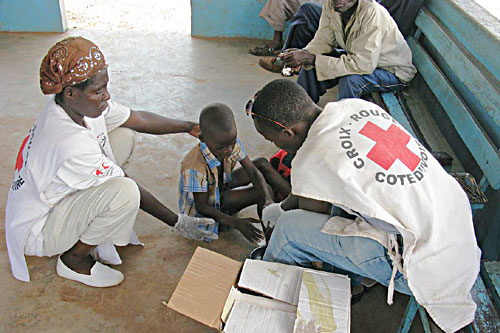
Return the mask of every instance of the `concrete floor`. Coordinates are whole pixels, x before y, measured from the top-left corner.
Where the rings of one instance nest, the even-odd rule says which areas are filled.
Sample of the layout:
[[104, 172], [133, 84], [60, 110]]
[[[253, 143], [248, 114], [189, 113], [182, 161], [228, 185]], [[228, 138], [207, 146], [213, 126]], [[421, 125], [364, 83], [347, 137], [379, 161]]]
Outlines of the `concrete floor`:
[[[0, 234], [4, 233], [4, 208], [17, 152], [22, 139], [48, 98], [41, 93], [39, 87], [39, 64], [48, 49], [57, 41], [69, 35], [82, 35], [94, 41], [102, 50], [109, 64], [111, 94], [114, 99], [134, 109], [152, 111], [169, 117], [196, 120], [200, 110], [206, 103], [221, 102], [228, 104], [235, 113], [239, 134], [251, 157], [268, 156], [275, 151], [274, 147], [258, 135], [244, 112], [245, 102], [267, 82], [281, 76], [265, 72], [257, 66], [257, 58], [248, 54], [247, 49], [256, 43], [249, 41], [221, 41], [193, 39], [182, 33], [126, 32], [87, 30], [71, 30], [64, 34], [17, 34], [0, 33], [0, 139], [0, 219]], [[136, 230], [146, 247], [129, 247], [120, 251], [124, 262], [119, 268], [127, 277], [121, 286], [107, 289], [94, 289], [58, 277], [55, 273], [55, 258], [27, 258], [33, 282], [25, 283], [16, 280], [11, 276], [4, 236], [0, 237], [0, 332], [40, 331], [63, 332], [99, 331], [204, 332], [209, 329], [165, 307], [161, 301], [168, 300], [196, 247], [200, 245], [238, 260], [244, 260], [253, 247], [235, 230], [222, 235], [220, 240], [210, 244], [194, 242], [183, 238], [157, 220], [141, 212], [137, 217]], [[139, 135], [136, 150], [126, 172], [177, 212], [177, 184], [180, 158], [197, 142], [192, 138], [181, 134], [166, 136]], [[376, 285], [352, 311], [352, 332], [396, 332], [407, 301], [407, 296], [395, 295], [395, 305], [386, 305], [386, 289]], [[332, 92], [322, 99], [321, 104], [336, 97]], [[416, 322], [414, 332], [422, 331]]]

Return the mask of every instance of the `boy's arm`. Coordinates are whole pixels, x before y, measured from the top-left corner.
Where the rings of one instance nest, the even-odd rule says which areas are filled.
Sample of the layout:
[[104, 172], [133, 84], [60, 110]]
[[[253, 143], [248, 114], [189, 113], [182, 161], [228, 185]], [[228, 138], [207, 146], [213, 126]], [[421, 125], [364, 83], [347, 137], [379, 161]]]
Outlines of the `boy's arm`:
[[260, 221], [256, 219], [252, 218], [239, 218], [233, 217], [223, 213], [214, 207], [208, 204], [209, 196], [207, 192], [193, 192], [193, 195], [195, 203], [196, 211], [202, 215], [206, 217], [212, 218], [217, 221], [221, 223], [235, 228], [241, 232], [249, 241], [257, 243], [261, 240], [263, 236], [260, 230], [253, 226], [252, 223], [260, 223]]
[[245, 158], [239, 161], [242, 166], [248, 175], [254, 187], [262, 194], [265, 201], [263, 207], [274, 203], [272, 194], [267, 186], [264, 176], [262, 174], [255, 166], [247, 155]]

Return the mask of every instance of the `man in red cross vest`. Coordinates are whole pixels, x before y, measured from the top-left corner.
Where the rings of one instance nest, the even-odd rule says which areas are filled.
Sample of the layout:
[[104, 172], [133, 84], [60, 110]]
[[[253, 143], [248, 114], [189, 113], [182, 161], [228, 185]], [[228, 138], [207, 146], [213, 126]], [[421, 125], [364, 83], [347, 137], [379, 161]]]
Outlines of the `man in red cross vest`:
[[269, 83], [255, 95], [246, 111], [252, 117], [256, 130], [266, 139], [295, 156], [292, 162], [291, 175], [292, 194], [283, 201], [264, 209], [263, 220], [274, 215], [276, 225], [264, 256], [264, 260], [309, 267], [313, 261], [322, 261], [349, 273], [353, 287], [361, 284], [361, 277], [371, 278], [388, 287], [387, 302], [391, 305], [394, 291], [414, 296], [442, 330], [452, 333], [470, 323], [474, 318], [476, 306], [469, 294], [479, 271], [480, 251], [476, 243], [470, 206], [466, 195], [458, 184], [440, 165], [427, 149], [414, 138], [386, 112], [375, 104], [358, 99], [347, 99], [327, 104], [324, 110], [318, 107], [301, 87], [288, 80], [276, 80]]

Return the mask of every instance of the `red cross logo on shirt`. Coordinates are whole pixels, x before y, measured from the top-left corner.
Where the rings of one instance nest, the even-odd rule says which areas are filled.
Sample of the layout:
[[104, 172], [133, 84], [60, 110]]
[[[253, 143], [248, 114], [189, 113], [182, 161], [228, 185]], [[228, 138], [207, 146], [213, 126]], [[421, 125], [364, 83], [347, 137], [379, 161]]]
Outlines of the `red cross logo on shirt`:
[[23, 155], [23, 151], [29, 138], [29, 134], [23, 141], [20, 148], [16, 161], [15, 167], [15, 171], [20, 171], [23, 166], [24, 162]]
[[370, 159], [386, 170], [390, 168], [397, 159], [398, 159], [412, 171], [414, 171], [419, 164], [421, 160], [418, 156], [408, 149], [407, 145], [411, 137], [397, 126], [393, 124], [386, 131], [373, 123], [368, 121], [359, 133], [367, 137], [376, 142], [375, 146], [370, 151], [366, 156]]
[[100, 167], [93, 170], [92, 173], [94, 176], [98, 177], [105, 174], [106, 170], [110, 168], [110, 165], [105, 165], [103, 162]]

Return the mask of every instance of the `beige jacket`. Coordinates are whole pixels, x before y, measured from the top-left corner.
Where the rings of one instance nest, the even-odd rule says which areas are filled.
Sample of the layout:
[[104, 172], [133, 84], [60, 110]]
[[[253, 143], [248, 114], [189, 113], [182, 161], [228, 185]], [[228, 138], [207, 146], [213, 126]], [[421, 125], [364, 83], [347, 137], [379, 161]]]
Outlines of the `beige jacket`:
[[[382, 68], [396, 75], [401, 81], [408, 82], [414, 77], [416, 70], [412, 63], [412, 56], [411, 51], [395, 22], [385, 8], [373, 0], [359, 0], [358, 7], [343, 30], [340, 13], [334, 11], [331, 0], [325, 0], [318, 30], [313, 39], [304, 49], [316, 55], [315, 66], [318, 80], [322, 81], [353, 74], [370, 74], [377, 68]], [[342, 48], [349, 53], [338, 58], [323, 55], [331, 52], [335, 48]]]

